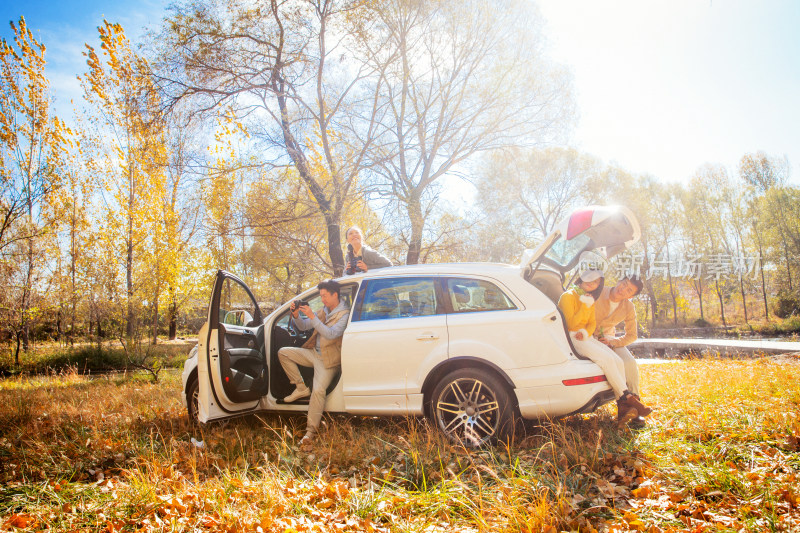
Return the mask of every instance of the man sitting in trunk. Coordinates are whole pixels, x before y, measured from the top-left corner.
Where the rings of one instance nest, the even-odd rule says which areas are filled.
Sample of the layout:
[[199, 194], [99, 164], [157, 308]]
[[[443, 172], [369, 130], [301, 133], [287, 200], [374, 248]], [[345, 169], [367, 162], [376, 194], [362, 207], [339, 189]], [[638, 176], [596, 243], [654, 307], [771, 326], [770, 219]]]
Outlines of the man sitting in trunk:
[[[622, 360], [624, 365], [626, 383], [629, 391], [639, 399], [639, 372], [637, 362], [626, 347], [638, 338], [636, 311], [631, 299], [640, 293], [643, 287], [643, 283], [638, 276], [629, 276], [622, 279], [612, 288], [604, 287], [595, 304], [596, 327], [595, 335], [599, 341], [611, 348]], [[616, 325], [624, 321], [625, 334], [619, 337], [616, 336]], [[634, 425], [644, 424], [644, 419], [640, 417], [634, 421]]]

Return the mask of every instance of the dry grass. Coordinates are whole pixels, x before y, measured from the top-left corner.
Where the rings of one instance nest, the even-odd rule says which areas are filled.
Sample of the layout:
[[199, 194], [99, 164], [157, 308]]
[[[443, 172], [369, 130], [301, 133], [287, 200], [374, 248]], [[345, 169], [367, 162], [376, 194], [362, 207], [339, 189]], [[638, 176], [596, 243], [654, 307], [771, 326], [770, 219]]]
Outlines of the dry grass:
[[[176, 372], [167, 373], [157, 385], [143, 379], [105, 377], [91, 380], [74, 373], [0, 380], [0, 528], [66, 531], [170, 530], [175, 531], [582, 531], [604, 530], [677, 531], [797, 530], [800, 526], [800, 493], [796, 477], [800, 471], [800, 366], [793, 358], [736, 361], [704, 360], [642, 367], [645, 399], [658, 408], [643, 431], [615, 430], [610, 410], [550, 423], [529, 424], [514, 445], [471, 452], [451, 445], [419, 420], [333, 417], [311, 454], [300, 453], [295, 444], [305, 421], [301, 418], [260, 415], [200, 428], [190, 426], [179, 401], [180, 381]], [[190, 439], [203, 440], [203, 448], [194, 447]]]
[[[105, 341], [101, 345], [85, 342], [70, 346], [57, 343], [40, 343], [27, 352], [21, 352], [19, 365], [15, 364], [13, 358], [13, 347], [6, 345], [0, 345], [0, 376], [52, 373], [56, 369], [73, 368], [76, 372], [85, 373], [132, 370], [134, 366], [126, 357], [124, 347], [117, 341]], [[161, 340], [154, 347], [144, 342], [131, 348], [134, 362], [141, 362], [142, 357], [134, 357], [138, 353], [145, 352], [149, 354], [148, 362], [159, 368], [182, 368], [185, 359], [195, 342], [183, 340], [171, 341]]]

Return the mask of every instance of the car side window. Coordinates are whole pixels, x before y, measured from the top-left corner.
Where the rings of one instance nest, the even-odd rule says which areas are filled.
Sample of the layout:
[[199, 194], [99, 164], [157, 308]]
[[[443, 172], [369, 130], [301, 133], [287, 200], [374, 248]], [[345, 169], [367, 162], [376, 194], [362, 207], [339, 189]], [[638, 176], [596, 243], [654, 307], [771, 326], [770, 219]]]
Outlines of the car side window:
[[454, 313], [502, 310], [516, 309], [516, 305], [501, 289], [491, 282], [477, 279], [457, 278], [448, 278], [447, 283], [447, 290]]
[[[341, 286], [339, 297], [340, 297], [340, 302], [344, 302], [348, 309], [352, 308], [352, 295], [356, 286], [355, 285]], [[308, 303], [316, 315], [323, 307], [324, 307], [319, 293], [316, 293], [307, 298]]]
[[354, 321], [362, 321], [427, 316], [437, 314], [437, 303], [435, 287], [433, 278], [410, 278], [394, 278], [369, 280], [358, 317], [354, 317]]

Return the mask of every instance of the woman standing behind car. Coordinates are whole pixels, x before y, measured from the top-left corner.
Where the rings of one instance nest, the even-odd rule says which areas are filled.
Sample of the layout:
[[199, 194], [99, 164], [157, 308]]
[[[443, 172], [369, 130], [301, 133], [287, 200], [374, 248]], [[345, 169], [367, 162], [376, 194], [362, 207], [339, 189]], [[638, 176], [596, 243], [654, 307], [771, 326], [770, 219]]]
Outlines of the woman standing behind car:
[[358, 272], [366, 272], [371, 269], [376, 269], [393, 266], [392, 262], [387, 258], [375, 250], [363, 243], [363, 232], [358, 226], [352, 226], [346, 230], [347, 252], [345, 259], [345, 275], [352, 275]]

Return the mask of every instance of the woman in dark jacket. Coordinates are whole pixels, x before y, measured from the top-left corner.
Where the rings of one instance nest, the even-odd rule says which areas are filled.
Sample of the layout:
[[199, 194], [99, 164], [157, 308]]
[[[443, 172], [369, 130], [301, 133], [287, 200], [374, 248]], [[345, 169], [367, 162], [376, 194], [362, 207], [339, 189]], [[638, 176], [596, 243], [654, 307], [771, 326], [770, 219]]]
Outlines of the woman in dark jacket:
[[347, 253], [345, 260], [345, 275], [350, 275], [360, 272], [366, 272], [370, 270], [392, 266], [392, 262], [387, 258], [375, 250], [363, 243], [363, 234], [360, 228], [356, 226], [352, 226], [346, 231]]

